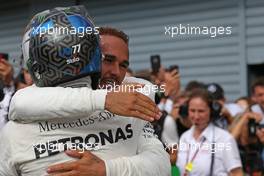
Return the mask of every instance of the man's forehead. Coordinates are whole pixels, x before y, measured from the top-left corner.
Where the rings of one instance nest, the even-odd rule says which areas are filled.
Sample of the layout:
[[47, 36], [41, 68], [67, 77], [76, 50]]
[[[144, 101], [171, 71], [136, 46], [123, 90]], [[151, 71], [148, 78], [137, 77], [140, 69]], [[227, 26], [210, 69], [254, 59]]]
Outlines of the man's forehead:
[[264, 86], [256, 86], [255, 89], [255, 91], [262, 92], [264, 92]]
[[128, 49], [128, 45], [120, 38], [116, 36], [110, 35], [100, 35], [100, 44], [103, 54], [110, 54], [115, 56], [118, 57], [117, 55], [121, 56], [123, 60], [124, 59], [128, 59], [129, 52]]
[[106, 34], [108, 35], [100, 35], [100, 44], [105, 46], [106, 44], [106, 46], [113, 43], [120, 45], [124, 45], [123, 46], [128, 48], [128, 45], [119, 37], [112, 35]]
[[110, 43], [106, 41], [103, 41], [105, 40], [101, 38], [100, 43], [100, 47], [101, 45], [102, 50], [104, 50], [108, 48], [110, 48]]

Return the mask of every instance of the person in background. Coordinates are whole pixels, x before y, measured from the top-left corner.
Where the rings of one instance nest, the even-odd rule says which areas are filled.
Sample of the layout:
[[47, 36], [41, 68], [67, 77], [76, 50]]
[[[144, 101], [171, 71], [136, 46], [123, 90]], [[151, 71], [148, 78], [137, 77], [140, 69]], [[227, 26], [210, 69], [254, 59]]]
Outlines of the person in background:
[[158, 92], [155, 95], [155, 101], [159, 108], [162, 112], [163, 113], [160, 119], [159, 120], [154, 122], [153, 124], [155, 132], [155, 133], [161, 141], [161, 137], [164, 127], [164, 123], [166, 118], [168, 114], [170, 114], [173, 108], [173, 102], [176, 98], [178, 95], [180, 91], [180, 77], [178, 69], [170, 69], [172, 70], [165, 69], [161, 66], [158, 73], [156, 75], [152, 74], [151, 76], [153, 80], [154, 83], [160, 88]]
[[258, 138], [261, 145], [262, 145], [261, 156], [261, 162], [259, 159], [259, 163], [256, 163], [262, 166], [259, 170], [261, 170], [257, 173], [259, 173], [259, 176], [262, 176], [264, 173], [264, 146], [263, 148], [264, 144], [264, 128], [259, 128], [261, 129], [257, 129], [256, 134]]
[[214, 101], [211, 97], [209, 92], [204, 89], [196, 89], [192, 91], [187, 103], [188, 107], [188, 115], [192, 123], [192, 127], [181, 136], [180, 140], [178, 153], [176, 165], [180, 168], [180, 172], [182, 176], [187, 176], [207, 175], [212, 176], [216, 175], [227, 176], [243, 176], [242, 167], [236, 142], [234, 138], [226, 131], [214, 125], [215, 118], [218, 117], [214, 109], [213, 105]]
[[164, 145], [165, 145], [166, 151], [170, 154], [170, 158], [172, 170], [171, 176], [179, 176], [179, 170], [177, 166], [174, 164], [176, 163], [178, 146], [180, 136], [191, 127], [191, 123], [188, 117], [181, 114], [179, 113], [182, 113], [180, 109], [184, 108], [184, 104], [185, 104], [188, 98], [188, 94], [185, 92], [181, 92], [175, 100], [171, 113], [166, 116], [164, 122], [163, 130], [161, 135], [161, 139]]
[[180, 112], [183, 107], [188, 99], [188, 95], [187, 93], [183, 91], [176, 97], [171, 113], [167, 115], [165, 119], [162, 133], [161, 138], [162, 142], [167, 145], [173, 145], [178, 143], [179, 141], [180, 136], [191, 127], [191, 123], [188, 117], [183, 114], [180, 114], [183, 112]]
[[241, 108], [242, 106], [242, 108], [244, 112], [248, 110], [252, 105], [253, 103], [251, 99], [251, 98], [244, 96], [245, 97], [241, 97], [236, 100], [235, 99], [235, 103], [239, 105]]
[[167, 146], [165, 147], [167, 152], [168, 152], [170, 156], [171, 168], [171, 176], [180, 176], [180, 172], [178, 167], [175, 164], [177, 160], [177, 154], [178, 148], [178, 144], [174, 144], [174, 145]]
[[234, 103], [227, 103], [226, 100], [224, 89], [219, 84], [215, 83], [211, 83], [207, 85], [207, 90], [210, 92], [214, 99], [218, 101], [223, 107], [224, 108], [230, 113], [231, 117], [235, 117], [235, 116], [240, 114], [243, 113], [243, 109], [241, 107]]
[[11, 99], [13, 94], [14, 94], [15, 90], [13, 75], [13, 69], [12, 65], [8, 62], [8, 58], [4, 58], [1, 54], [0, 59], [0, 129], [7, 123], [8, 119], [8, 112]]
[[264, 77], [259, 77], [261, 78], [257, 78], [253, 83], [251, 87], [252, 97], [253, 95], [255, 102], [256, 100], [256, 104], [251, 107], [252, 112], [259, 113], [261, 115], [263, 123], [264, 123]]
[[191, 80], [193, 81], [189, 81], [185, 87], [185, 91], [187, 92], [191, 92], [195, 89], [198, 88], [202, 89], [207, 87], [206, 86], [203, 82], [200, 82], [195, 80]]
[[264, 161], [263, 152], [262, 138], [263, 128], [260, 124], [262, 118], [260, 114], [248, 111], [241, 115], [238, 120], [234, 121], [229, 131], [234, 137], [236, 139], [239, 146], [240, 153], [242, 161], [244, 171], [249, 174], [252, 175], [262, 175], [262, 172], [264, 168], [263, 165]]
[[263, 119], [263, 113], [262, 109], [263, 99], [264, 92], [263, 93], [262, 88], [264, 90], [264, 85], [263, 78], [259, 78], [254, 81], [251, 87], [252, 95], [258, 104], [249, 106], [245, 113], [242, 114], [241, 117], [236, 120], [232, 125], [230, 129], [231, 134], [235, 137], [239, 145], [241, 158], [242, 158], [243, 167], [245, 172], [251, 175], [259, 175], [259, 176], [263, 174], [264, 166], [263, 138], [263, 131], [264, 126]]
[[156, 103], [159, 104], [160, 109], [163, 110], [167, 111], [169, 113], [171, 112], [172, 108], [173, 101], [180, 92], [180, 77], [179, 70], [175, 68], [170, 69], [172, 70], [166, 69], [165, 69], [161, 66], [157, 75], [152, 74], [151, 76], [153, 80], [153, 83], [157, 85], [161, 88], [161, 91], [160, 100]]
[[33, 81], [31, 77], [29, 72], [28, 71], [26, 64], [24, 63], [23, 54], [22, 54], [20, 58], [21, 59], [20, 64], [21, 68], [20, 72], [15, 80], [15, 83], [16, 91], [23, 88], [27, 87], [33, 84]]
[[218, 84], [216, 83], [209, 83], [206, 88], [210, 93], [213, 99], [217, 101], [221, 106], [221, 115], [220, 113], [221, 118], [219, 118], [217, 122], [218, 126], [222, 128], [227, 130], [228, 128], [232, 123], [235, 118], [233, 118], [243, 113], [243, 109], [238, 105], [234, 103], [226, 103], [226, 99], [225, 97], [223, 88]]
[[20, 73], [18, 80], [17, 78], [16, 86], [16, 90], [20, 90], [21, 89], [29, 86], [33, 84], [33, 81], [28, 71], [29, 70], [27, 70], [23, 68]]

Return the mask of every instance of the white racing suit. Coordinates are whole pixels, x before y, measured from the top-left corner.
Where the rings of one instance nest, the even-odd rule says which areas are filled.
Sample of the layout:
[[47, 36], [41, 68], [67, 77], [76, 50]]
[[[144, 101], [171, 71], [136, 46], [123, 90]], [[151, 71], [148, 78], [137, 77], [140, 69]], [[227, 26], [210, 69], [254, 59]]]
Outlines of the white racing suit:
[[[153, 130], [151, 126], [148, 122], [135, 118], [127, 117], [121, 117], [107, 111], [103, 110], [105, 101], [106, 91], [102, 90], [93, 91], [88, 88], [63, 88], [59, 87], [51, 88], [40, 88], [31, 86], [16, 93], [11, 103], [10, 112], [10, 119], [15, 120], [22, 120], [26, 122], [34, 119], [34, 122], [23, 124], [11, 121], [4, 127], [0, 137], [0, 176], [20, 175], [35, 176], [46, 175], [47, 167], [53, 164], [72, 160], [74, 159], [66, 155], [63, 151], [67, 149], [87, 149], [97, 156], [104, 160], [106, 167], [106, 176], [166, 176], [170, 175], [170, 166], [169, 157], [160, 142], [153, 134]], [[96, 111], [91, 114], [95, 109]]]

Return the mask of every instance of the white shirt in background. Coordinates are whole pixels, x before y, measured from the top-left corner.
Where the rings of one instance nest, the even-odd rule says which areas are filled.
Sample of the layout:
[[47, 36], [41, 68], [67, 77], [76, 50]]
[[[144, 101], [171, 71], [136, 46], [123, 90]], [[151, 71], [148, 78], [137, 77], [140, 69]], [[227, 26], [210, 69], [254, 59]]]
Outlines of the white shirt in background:
[[245, 110], [240, 106], [238, 104], [234, 103], [227, 103], [229, 104], [224, 104], [224, 107], [228, 110], [232, 117], [236, 117], [234, 116], [239, 115], [243, 113], [244, 113]]
[[170, 146], [178, 143], [179, 141], [179, 137], [177, 129], [177, 126], [175, 120], [172, 116], [168, 115], [167, 116], [165, 119], [162, 133], [161, 138], [163, 143], [170, 145]]
[[10, 101], [14, 92], [15, 92], [15, 87], [13, 86], [9, 87], [4, 87], [3, 91], [5, 96], [4, 97], [2, 101], [0, 103], [0, 129], [1, 131], [1, 127], [2, 129], [3, 127], [7, 122], [8, 111], [9, 109]]
[[251, 107], [252, 112], [254, 112], [260, 114], [262, 116], [262, 120], [259, 122], [262, 124], [264, 124], [264, 112], [259, 104], [256, 104]]
[[[222, 176], [228, 176], [228, 174], [231, 170], [242, 166], [238, 149], [235, 139], [226, 131], [213, 125], [214, 124], [209, 124], [205, 130], [204, 130], [196, 142], [193, 136], [194, 130], [194, 126], [193, 126], [181, 136], [179, 148], [178, 153], [178, 159], [176, 164], [179, 168], [182, 176], [184, 173], [188, 152], [189, 156], [188, 162], [190, 161], [196, 151], [196, 150], [201, 143], [201, 139], [205, 138], [204, 142], [201, 146], [199, 151], [193, 162], [193, 170], [191, 171], [189, 176], [207, 176], [210, 174], [211, 160], [212, 154], [211, 149], [211, 145], [215, 140], [215, 158], [213, 170], [213, 175]], [[190, 149], [188, 151], [188, 145], [191, 145]], [[213, 135], [213, 130], [214, 132], [215, 135]]]

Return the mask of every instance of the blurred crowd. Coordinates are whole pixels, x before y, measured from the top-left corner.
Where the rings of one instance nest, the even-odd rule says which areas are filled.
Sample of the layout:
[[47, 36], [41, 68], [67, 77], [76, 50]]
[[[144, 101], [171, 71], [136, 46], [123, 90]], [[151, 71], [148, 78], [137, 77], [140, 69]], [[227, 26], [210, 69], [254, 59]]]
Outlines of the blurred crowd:
[[0, 130], [8, 120], [8, 111], [10, 102], [13, 94], [18, 90], [25, 87], [29, 86], [33, 84], [33, 82], [28, 72], [25, 68], [23, 64], [23, 58], [21, 55], [20, 61], [20, 65], [21, 67], [18, 75], [16, 77], [14, 74], [14, 70], [12, 65], [8, 59], [8, 54], [4, 53], [0, 54]]
[[191, 112], [188, 108], [188, 102], [192, 93], [199, 89], [203, 89], [209, 93], [213, 101], [217, 103], [217, 106], [213, 108], [217, 116], [213, 123], [218, 127], [222, 128], [236, 140], [243, 168], [243, 172], [249, 175], [263, 175], [264, 147], [263, 149], [264, 141], [264, 77], [257, 78], [251, 86], [251, 96], [238, 97], [234, 102], [228, 102], [223, 87], [217, 83], [205, 83], [194, 80], [189, 82], [183, 90], [180, 89], [180, 77], [179, 68], [171, 69], [166, 69], [161, 66], [158, 72], [154, 73], [150, 71], [146, 71], [135, 73], [129, 72], [128, 75], [132, 75], [138, 77], [149, 80], [156, 85], [165, 87], [165, 92], [157, 92], [155, 99], [158, 106], [163, 113], [162, 117], [157, 121], [153, 123], [156, 135], [162, 142], [169, 153], [170, 153], [173, 175], [177, 175], [178, 171], [175, 165], [177, 158], [178, 148], [174, 148], [175, 145], [178, 145], [183, 133], [190, 129], [195, 121], [187, 114]]

